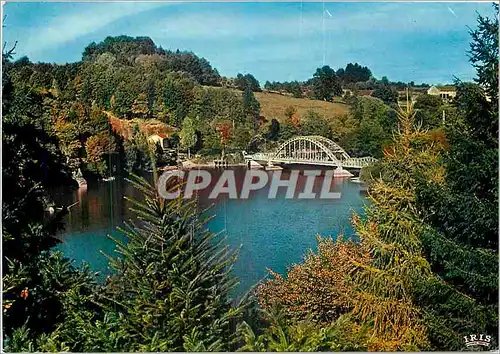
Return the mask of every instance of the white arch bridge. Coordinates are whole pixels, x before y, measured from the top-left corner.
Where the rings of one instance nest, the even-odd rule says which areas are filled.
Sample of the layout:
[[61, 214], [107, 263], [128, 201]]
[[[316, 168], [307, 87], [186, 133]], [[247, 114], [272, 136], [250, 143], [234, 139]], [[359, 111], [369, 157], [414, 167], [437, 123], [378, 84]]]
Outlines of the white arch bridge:
[[373, 163], [378, 160], [370, 156], [357, 158], [350, 157], [344, 149], [330, 139], [320, 136], [298, 136], [285, 141], [276, 151], [269, 153], [257, 153], [248, 155], [244, 153], [244, 157], [246, 161], [265, 162], [270, 165], [275, 163], [280, 164], [304, 164], [353, 168], [360, 169]]

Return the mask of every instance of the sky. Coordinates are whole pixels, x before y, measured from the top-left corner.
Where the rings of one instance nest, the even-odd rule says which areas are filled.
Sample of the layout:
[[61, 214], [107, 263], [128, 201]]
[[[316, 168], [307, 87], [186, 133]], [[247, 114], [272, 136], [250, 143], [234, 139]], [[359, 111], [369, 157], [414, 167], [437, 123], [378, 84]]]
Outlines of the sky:
[[375, 78], [386, 76], [392, 81], [438, 84], [451, 83], [455, 77], [465, 81], [471, 80], [476, 73], [466, 57], [470, 39], [468, 28], [476, 28], [477, 11], [483, 15], [493, 16], [492, 3], [424, 2], [349, 3], [329, 2], [258, 3], [120, 2], [94, 3], [71, 3], [65, 2], [23, 3], [7, 2], [3, 8], [4, 16], [3, 41], [9, 43], [17, 42], [16, 57], [27, 56], [33, 61], [62, 63], [79, 61], [84, 48], [91, 42], [98, 42], [109, 36], [125, 35], [134, 36], [149, 36], [157, 45], [167, 49], [189, 50], [205, 58], [224, 76], [234, 77], [238, 73], [252, 73], [262, 84], [266, 81], [308, 80], [318, 66], [329, 65], [336, 70], [350, 62], [356, 62], [371, 69]]

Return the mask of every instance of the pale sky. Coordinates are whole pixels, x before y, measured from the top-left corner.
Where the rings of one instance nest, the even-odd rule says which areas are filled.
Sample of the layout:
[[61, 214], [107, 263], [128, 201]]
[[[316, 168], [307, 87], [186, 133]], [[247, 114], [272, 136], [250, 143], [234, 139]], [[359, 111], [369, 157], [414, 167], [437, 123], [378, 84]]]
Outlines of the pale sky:
[[64, 63], [78, 61], [85, 47], [92, 41], [98, 42], [111, 35], [148, 36], [165, 49], [189, 50], [205, 58], [225, 76], [234, 76], [238, 73], [252, 73], [262, 84], [267, 80], [274, 81], [305, 80], [311, 77], [316, 68], [326, 64], [336, 69], [343, 67], [349, 62], [357, 62], [370, 68], [376, 77], [386, 76], [393, 81], [411, 81], [435, 84], [452, 82], [454, 76], [464, 80], [471, 80], [475, 71], [468, 61], [467, 52], [470, 39], [467, 26], [475, 29], [477, 13], [491, 16], [493, 12], [491, 3], [421, 3], [311, 3], [307, 2], [283, 3], [177, 3], [155, 2], [53, 3], [7, 3], [4, 7], [5, 20], [4, 39], [9, 43], [18, 40], [17, 57], [26, 55], [33, 61]]

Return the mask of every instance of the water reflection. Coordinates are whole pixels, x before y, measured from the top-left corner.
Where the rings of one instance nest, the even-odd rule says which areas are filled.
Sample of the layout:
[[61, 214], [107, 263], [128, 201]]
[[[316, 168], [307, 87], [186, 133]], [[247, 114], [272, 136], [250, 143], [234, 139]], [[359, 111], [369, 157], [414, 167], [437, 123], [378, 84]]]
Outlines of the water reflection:
[[[323, 200], [319, 199], [285, 199], [285, 188], [280, 188], [276, 199], [268, 199], [269, 183], [266, 188], [252, 192], [247, 200], [230, 200], [225, 193], [214, 201], [207, 198], [218, 178], [213, 178], [211, 185], [196, 196], [200, 210], [216, 203], [210, 212], [216, 214], [207, 227], [213, 232], [226, 231], [228, 244], [233, 248], [241, 247], [240, 255], [234, 271], [241, 281], [240, 291], [245, 290], [266, 275], [266, 267], [283, 273], [288, 265], [301, 261], [306, 250], [316, 246], [315, 234], [336, 236], [340, 231], [351, 237], [353, 233], [350, 220], [353, 211], [361, 212], [365, 199], [359, 184], [350, 183], [348, 179], [335, 179], [330, 191], [342, 193], [342, 197], [338, 199]], [[111, 182], [89, 183], [87, 189], [70, 192], [60, 190], [56, 200], [67, 205], [79, 202], [71, 208], [66, 218], [66, 228], [57, 236], [64, 242], [58, 247], [77, 263], [85, 261], [94, 269], [108, 275], [107, 260], [101, 252], [112, 255], [116, 244], [105, 235], [110, 234], [116, 237], [122, 238], [115, 228], [134, 216], [123, 196], [140, 199], [141, 195], [134, 187], [121, 177]], [[236, 181], [239, 191], [243, 182], [245, 169], [235, 169]], [[296, 193], [302, 192], [305, 182], [305, 176], [300, 174]], [[323, 179], [317, 178], [314, 191], [320, 191]], [[289, 179], [289, 171], [284, 170], [281, 179]], [[213, 177], [218, 177], [222, 171], [212, 170]]]

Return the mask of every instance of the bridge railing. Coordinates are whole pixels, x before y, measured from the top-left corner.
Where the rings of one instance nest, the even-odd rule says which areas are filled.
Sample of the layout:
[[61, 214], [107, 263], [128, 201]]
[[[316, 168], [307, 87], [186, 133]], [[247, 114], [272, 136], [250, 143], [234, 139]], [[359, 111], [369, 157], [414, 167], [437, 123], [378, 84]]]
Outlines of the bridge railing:
[[365, 167], [374, 163], [378, 160], [370, 156], [367, 157], [355, 158], [350, 158], [342, 162], [343, 167]]
[[274, 154], [270, 153], [255, 153], [257, 154], [245, 155], [245, 160], [249, 161], [250, 160], [272, 162], [299, 163], [307, 163], [312, 164], [316, 163], [319, 165], [341, 165], [342, 167], [361, 168], [368, 166], [372, 164], [378, 160], [372, 157], [352, 158], [342, 161], [339, 163], [332, 161], [327, 161], [323, 159], [316, 160], [314, 159], [307, 159], [290, 156], [288, 157], [275, 156]]
[[252, 160], [274, 162], [297, 163], [312, 164], [317, 163], [318, 165], [339, 166], [358, 168], [366, 167], [378, 160], [372, 157], [351, 157], [336, 143], [324, 137], [312, 136], [304, 136], [292, 138], [283, 143], [279, 149], [273, 152], [249, 154], [244, 153], [244, 157], [246, 161]]

